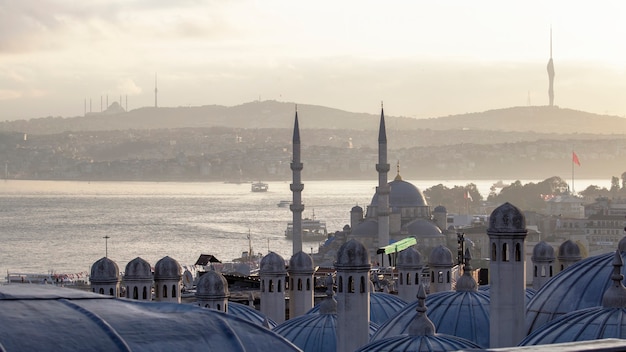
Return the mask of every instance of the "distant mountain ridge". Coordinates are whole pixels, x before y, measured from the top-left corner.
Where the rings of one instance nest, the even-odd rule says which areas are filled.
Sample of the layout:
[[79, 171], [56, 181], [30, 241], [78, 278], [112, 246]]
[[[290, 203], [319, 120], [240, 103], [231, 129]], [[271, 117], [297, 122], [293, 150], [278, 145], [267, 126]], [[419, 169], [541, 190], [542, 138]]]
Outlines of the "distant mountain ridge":
[[[162, 108], [146, 107], [118, 113], [107, 111], [100, 113], [91, 113], [84, 116], [67, 118], [53, 117], [0, 122], [0, 131], [13, 132], [24, 132], [32, 134], [51, 134], [69, 131], [90, 131], [142, 129], [223, 127], [232, 128], [292, 128], [295, 109], [295, 103], [271, 101], [252, 102], [230, 107], [215, 105], [192, 107], [166, 107]], [[416, 130], [420, 129], [441, 130], [461, 130], [510, 131], [567, 134], [626, 134], [626, 119], [616, 116], [602, 115], [569, 109], [544, 106], [531, 106], [527, 107], [514, 107], [434, 118], [420, 119], [394, 116], [388, 113], [385, 114], [388, 130]], [[298, 104], [301, 129], [312, 129], [377, 130], [380, 112], [366, 113], [357, 113], [316, 105]]]

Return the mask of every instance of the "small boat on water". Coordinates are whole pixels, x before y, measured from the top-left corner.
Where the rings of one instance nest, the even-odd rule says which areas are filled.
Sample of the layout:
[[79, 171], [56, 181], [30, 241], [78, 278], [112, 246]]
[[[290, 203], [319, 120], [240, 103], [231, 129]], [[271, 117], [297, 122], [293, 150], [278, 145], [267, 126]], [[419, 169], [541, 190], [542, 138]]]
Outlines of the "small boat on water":
[[[326, 222], [315, 219], [314, 212], [312, 218], [304, 218], [302, 221], [302, 241], [317, 241], [327, 239], [328, 235], [326, 224]], [[294, 238], [293, 237], [293, 222], [289, 222], [285, 231], [285, 236], [290, 239]]]
[[255, 182], [251, 184], [251, 191], [254, 192], [267, 192], [269, 187], [267, 183], [265, 183], [258, 181], [260, 182]]
[[277, 203], [278, 208], [279, 207], [284, 208], [289, 207], [289, 206], [291, 203], [291, 201], [287, 200], [282, 200]]

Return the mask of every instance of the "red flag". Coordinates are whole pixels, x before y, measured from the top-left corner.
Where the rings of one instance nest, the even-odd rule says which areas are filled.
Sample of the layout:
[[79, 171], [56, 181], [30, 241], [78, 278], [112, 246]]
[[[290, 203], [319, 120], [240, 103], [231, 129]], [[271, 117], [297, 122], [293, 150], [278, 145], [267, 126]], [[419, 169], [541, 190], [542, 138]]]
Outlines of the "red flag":
[[576, 153], [574, 152], [572, 152], [572, 162], [578, 165], [579, 166], [581, 165], [578, 157]]

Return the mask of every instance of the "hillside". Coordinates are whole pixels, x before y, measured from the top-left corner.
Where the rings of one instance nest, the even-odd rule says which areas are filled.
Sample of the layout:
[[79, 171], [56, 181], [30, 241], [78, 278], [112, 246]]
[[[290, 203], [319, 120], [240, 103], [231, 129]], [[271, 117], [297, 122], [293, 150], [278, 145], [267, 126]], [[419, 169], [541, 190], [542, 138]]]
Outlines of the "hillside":
[[[288, 128], [292, 126], [295, 107], [294, 103], [271, 101], [247, 103], [231, 107], [212, 105], [194, 107], [158, 108], [146, 107], [120, 113], [113, 109], [100, 113], [91, 113], [84, 116], [67, 118], [51, 117], [26, 120], [0, 122], [0, 131], [11, 132], [25, 132], [31, 134], [51, 134], [69, 131], [97, 131], [112, 130], [214, 127], [218, 126], [232, 128]], [[387, 111], [386, 118], [388, 130], [467, 130], [529, 132], [544, 134], [626, 134], [626, 119], [615, 116], [601, 115], [555, 107], [540, 106], [542, 107], [515, 107], [472, 113], [425, 119], [417, 119], [394, 116], [392, 106]], [[376, 130], [378, 126], [379, 112], [367, 113], [356, 113], [315, 105], [298, 105], [301, 129], [362, 130]]]

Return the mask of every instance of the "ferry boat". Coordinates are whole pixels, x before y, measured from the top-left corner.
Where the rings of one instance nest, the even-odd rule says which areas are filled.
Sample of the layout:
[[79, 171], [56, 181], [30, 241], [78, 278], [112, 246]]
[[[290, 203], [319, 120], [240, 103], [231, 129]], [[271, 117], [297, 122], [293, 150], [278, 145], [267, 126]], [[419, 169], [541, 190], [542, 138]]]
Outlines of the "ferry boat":
[[[317, 241], [327, 239], [328, 236], [326, 224], [324, 221], [317, 220], [313, 214], [312, 218], [304, 218], [302, 221], [302, 241]], [[285, 231], [285, 236], [289, 239], [293, 239], [293, 222], [289, 222]]]
[[269, 187], [267, 183], [265, 183], [258, 181], [260, 182], [255, 182], [251, 184], [251, 191], [254, 192], [267, 192]]
[[291, 202], [290, 200], [282, 200], [277, 203], [277, 205], [278, 207], [285, 208], [290, 206]]

